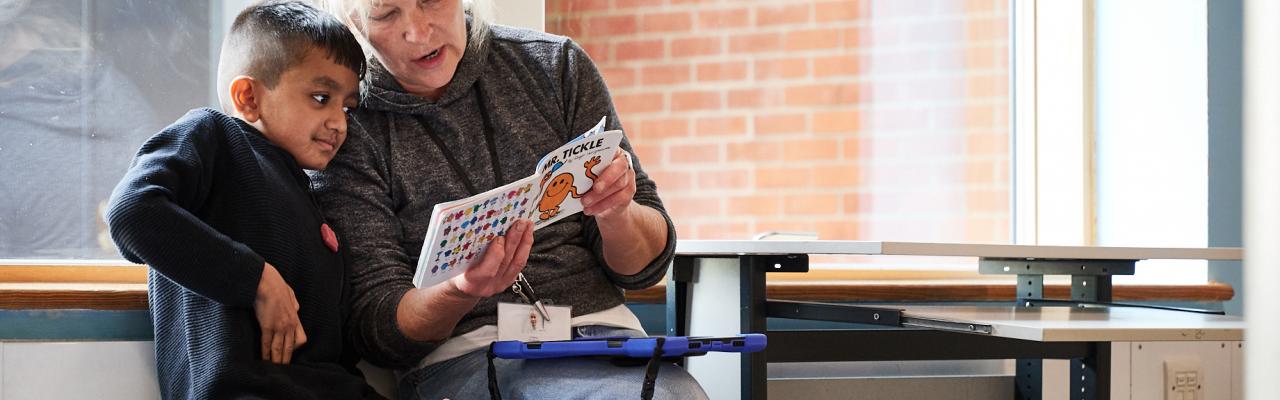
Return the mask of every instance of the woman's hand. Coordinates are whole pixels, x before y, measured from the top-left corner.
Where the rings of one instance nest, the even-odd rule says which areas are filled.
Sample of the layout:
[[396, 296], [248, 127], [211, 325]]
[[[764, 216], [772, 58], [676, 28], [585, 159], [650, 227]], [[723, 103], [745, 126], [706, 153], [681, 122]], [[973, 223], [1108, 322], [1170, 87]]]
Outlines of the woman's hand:
[[265, 263], [258, 287], [254, 305], [254, 311], [262, 332], [261, 341], [262, 359], [277, 364], [290, 364], [293, 351], [306, 343], [307, 338], [298, 316], [299, 304], [293, 291], [283, 279], [276, 268], [269, 263]]
[[599, 219], [613, 219], [618, 216], [625, 216], [636, 192], [635, 173], [629, 153], [619, 148], [610, 162], [594, 181], [590, 190], [581, 197], [584, 214]]
[[512, 285], [518, 275], [526, 265], [532, 243], [533, 223], [527, 220], [519, 220], [511, 225], [505, 235], [492, 241], [479, 262], [470, 266], [465, 272], [450, 279], [449, 283], [465, 296], [476, 298], [490, 297], [505, 290]]

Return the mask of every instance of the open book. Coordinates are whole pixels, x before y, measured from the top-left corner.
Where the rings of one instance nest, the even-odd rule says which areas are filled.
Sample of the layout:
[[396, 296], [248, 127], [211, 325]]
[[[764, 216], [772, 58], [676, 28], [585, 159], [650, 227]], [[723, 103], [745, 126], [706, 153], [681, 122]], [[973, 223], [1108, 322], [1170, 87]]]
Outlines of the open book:
[[521, 218], [533, 221], [535, 230], [583, 210], [580, 197], [591, 189], [597, 176], [608, 164], [619, 147], [623, 136], [621, 131], [603, 131], [606, 119], [602, 118], [596, 126], [546, 155], [539, 161], [533, 175], [467, 198], [438, 204], [434, 207], [413, 280], [416, 287], [428, 287], [442, 282], [465, 271], [472, 263], [480, 260], [492, 240], [505, 234], [510, 225]]

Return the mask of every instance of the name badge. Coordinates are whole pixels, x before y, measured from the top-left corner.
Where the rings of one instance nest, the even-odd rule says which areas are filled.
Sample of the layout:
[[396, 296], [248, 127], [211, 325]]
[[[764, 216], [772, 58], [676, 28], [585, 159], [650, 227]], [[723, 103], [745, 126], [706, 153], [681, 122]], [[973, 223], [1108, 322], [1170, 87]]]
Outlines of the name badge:
[[545, 306], [550, 322], [543, 318], [532, 305], [526, 304], [498, 302], [498, 341], [514, 340], [525, 341], [542, 341], [565, 340], [571, 339], [571, 307], [549, 305]]

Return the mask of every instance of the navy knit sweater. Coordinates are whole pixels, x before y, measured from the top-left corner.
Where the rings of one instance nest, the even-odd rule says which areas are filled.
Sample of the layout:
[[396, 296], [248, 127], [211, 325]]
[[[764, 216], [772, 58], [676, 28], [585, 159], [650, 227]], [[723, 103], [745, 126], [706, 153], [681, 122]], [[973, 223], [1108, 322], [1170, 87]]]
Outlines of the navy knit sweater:
[[[320, 231], [324, 219], [311, 195], [308, 178], [290, 154], [270, 142], [249, 124], [211, 109], [195, 109], [148, 140], [137, 153], [128, 172], [112, 193], [106, 218], [112, 237], [127, 260], [150, 265], [149, 298], [154, 327], [160, 391], [165, 398], [355, 398], [376, 396], [356, 374], [349, 353], [344, 354], [342, 328], [349, 308], [343, 256], [324, 246]], [[309, 342], [295, 351], [290, 365], [277, 365], [261, 360], [260, 329], [252, 309], [265, 260], [273, 265], [293, 290], [300, 304], [299, 316]]]

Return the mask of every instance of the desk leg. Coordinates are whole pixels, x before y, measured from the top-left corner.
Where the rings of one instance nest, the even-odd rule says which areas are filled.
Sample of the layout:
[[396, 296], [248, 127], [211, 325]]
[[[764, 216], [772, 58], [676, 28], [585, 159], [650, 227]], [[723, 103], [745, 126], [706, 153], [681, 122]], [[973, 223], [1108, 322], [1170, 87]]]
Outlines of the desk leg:
[[671, 336], [687, 336], [689, 331], [689, 304], [690, 300], [689, 285], [693, 280], [695, 259], [690, 257], [678, 257], [673, 261], [666, 288], [666, 335]]
[[[687, 298], [691, 300], [687, 305], [687, 336], [724, 336], [740, 334], [744, 325], [741, 315], [744, 306], [738, 302], [742, 295], [740, 264], [739, 258], [699, 257], [693, 259], [694, 275], [692, 279], [696, 283], [688, 285]], [[689, 357], [686, 361], [686, 369], [702, 386], [711, 399], [740, 399], [749, 395], [743, 388], [742, 374], [737, 373], [742, 367], [744, 357], [738, 353], [721, 353], [713, 352], [703, 356]]]
[[[740, 257], [740, 277], [741, 333], [767, 333], [767, 324], [765, 303], [766, 271], [762, 268], [754, 268], [749, 256]], [[742, 369], [742, 399], [755, 399], [762, 400], [767, 398], [767, 365], [765, 352], [743, 354], [741, 359]]]
[[1071, 359], [1070, 388], [1070, 398], [1079, 398], [1085, 400], [1109, 400], [1111, 393], [1111, 342], [1098, 342], [1092, 343], [1091, 355], [1084, 359]]

